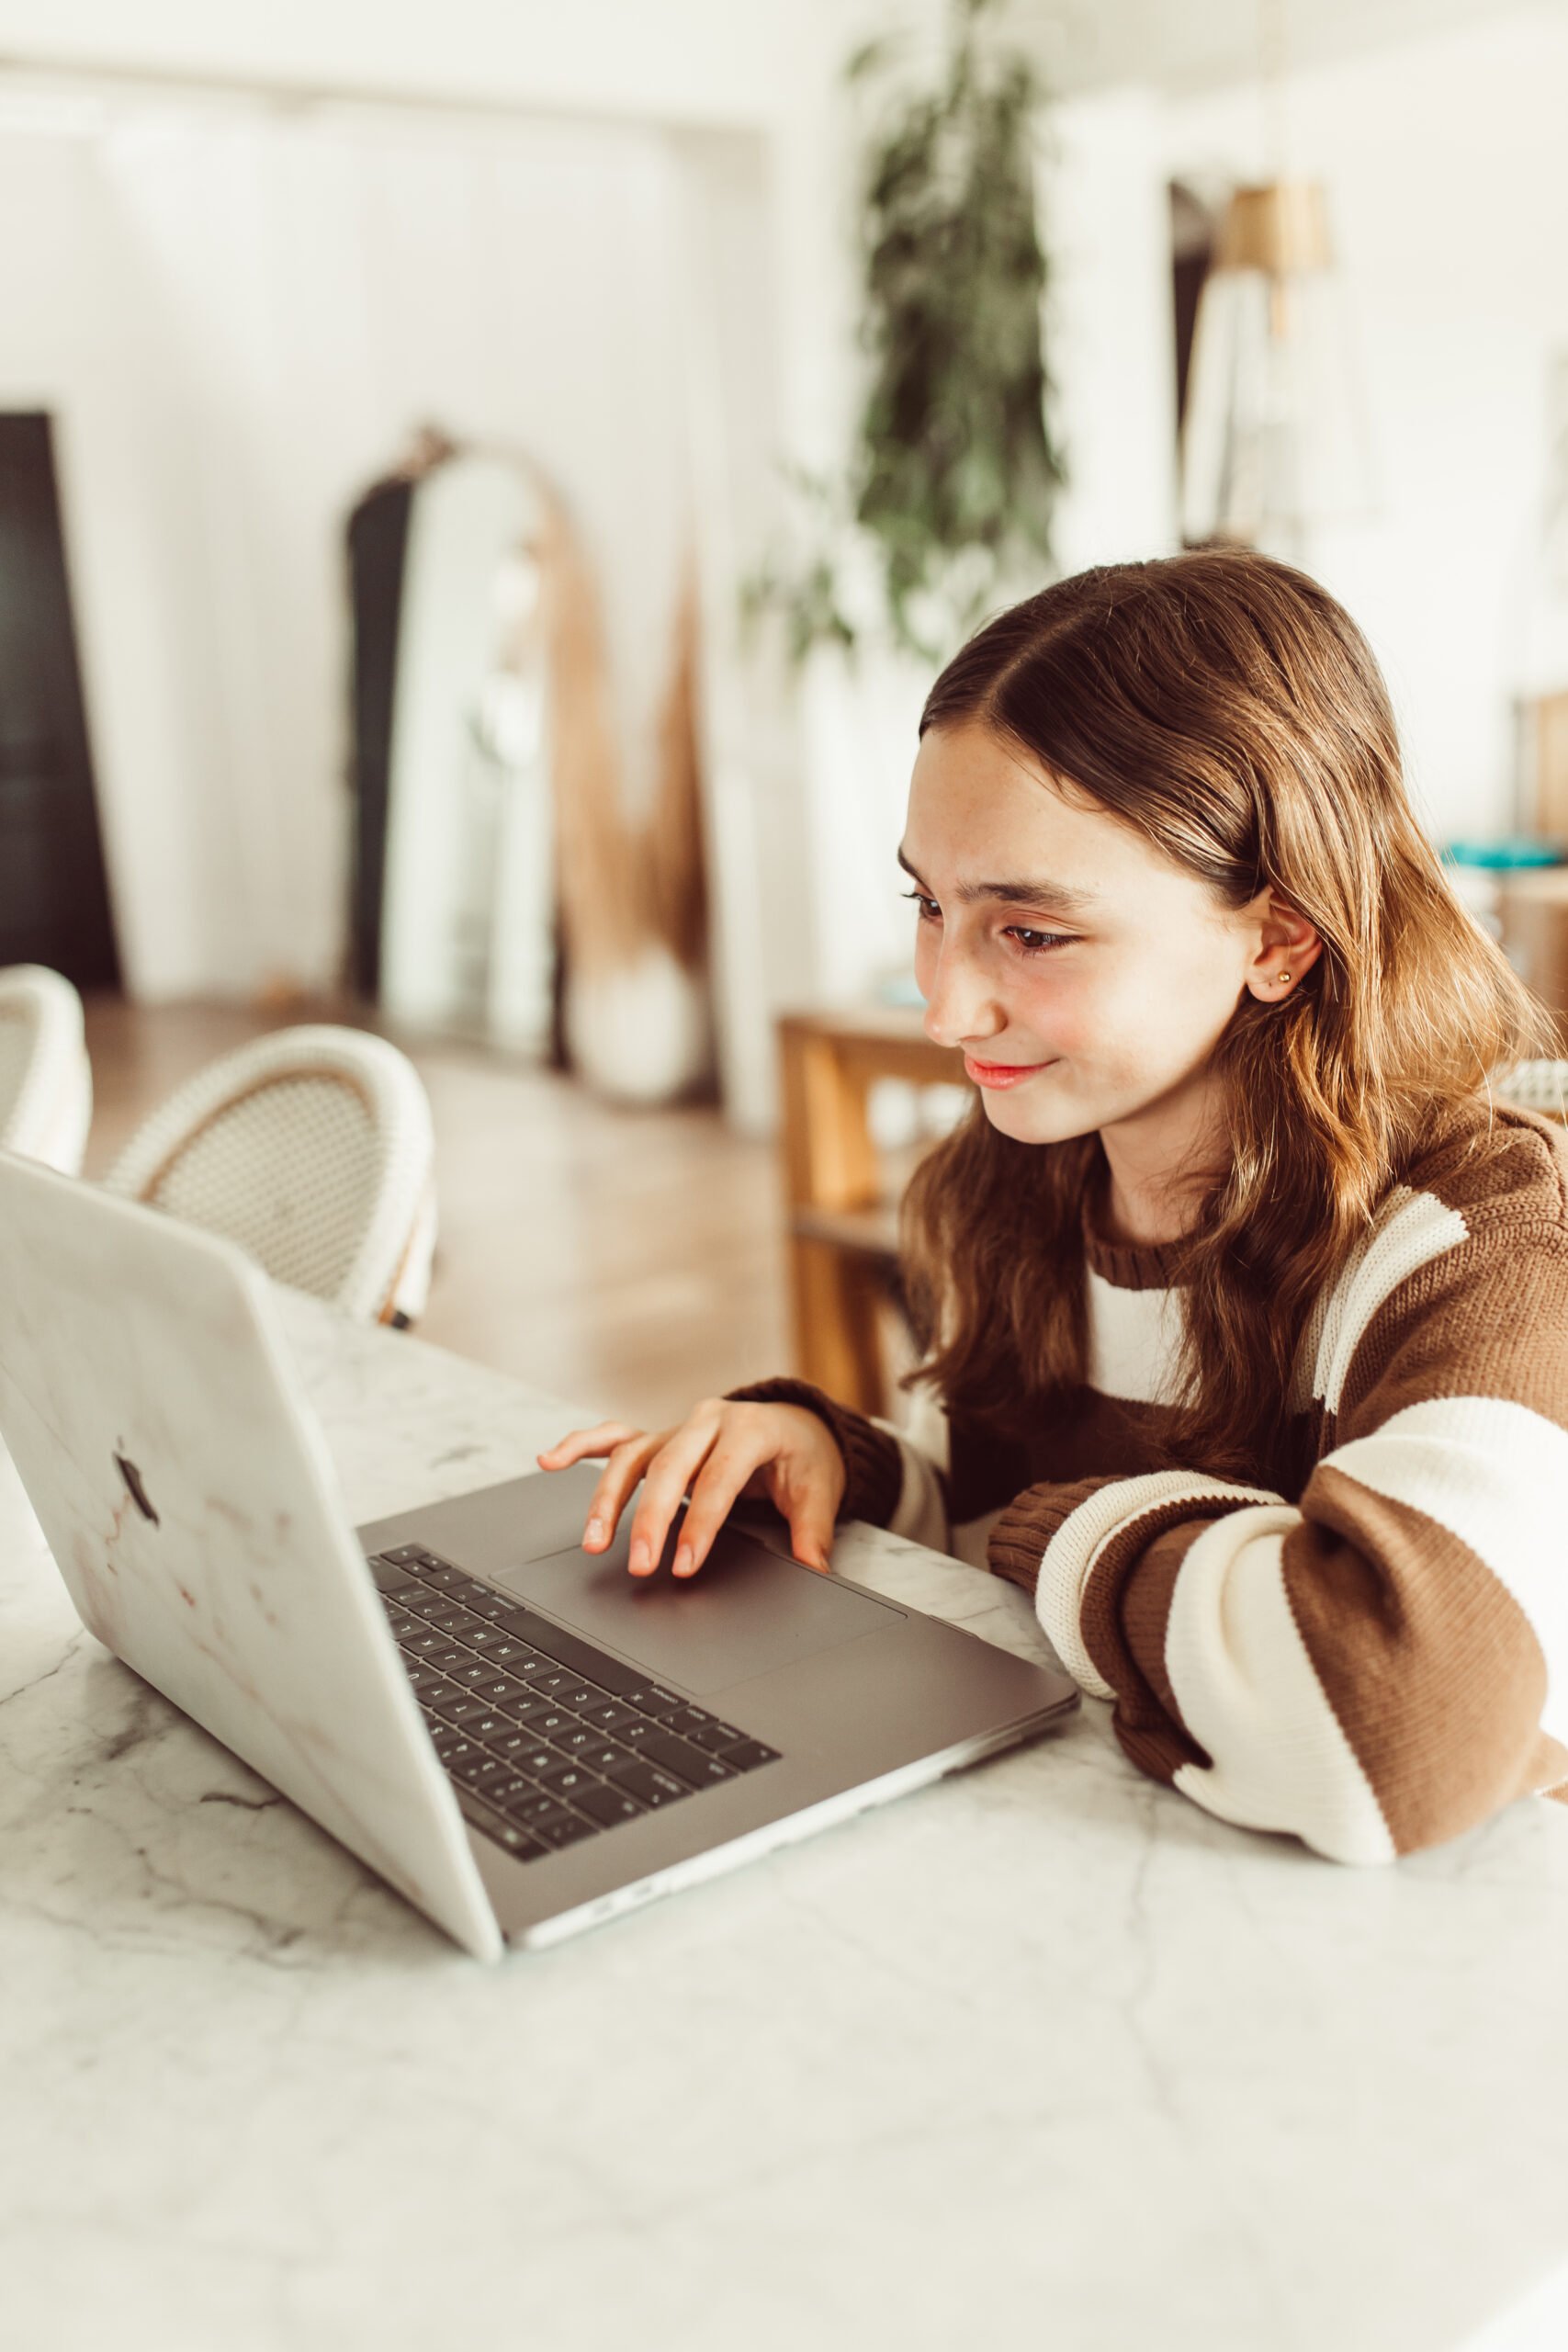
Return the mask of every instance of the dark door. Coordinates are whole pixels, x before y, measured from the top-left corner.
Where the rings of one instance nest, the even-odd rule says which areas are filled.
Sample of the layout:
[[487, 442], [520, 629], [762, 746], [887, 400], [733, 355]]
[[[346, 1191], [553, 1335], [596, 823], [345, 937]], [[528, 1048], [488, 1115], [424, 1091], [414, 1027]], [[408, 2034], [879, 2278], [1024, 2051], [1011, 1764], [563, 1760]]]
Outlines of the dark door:
[[82, 988], [119, 986], [118, 961], [108, 903], [55, 481], [50, 418], [44, 414], [0, 414], [0, 967], [28, 961], [51, 966]]

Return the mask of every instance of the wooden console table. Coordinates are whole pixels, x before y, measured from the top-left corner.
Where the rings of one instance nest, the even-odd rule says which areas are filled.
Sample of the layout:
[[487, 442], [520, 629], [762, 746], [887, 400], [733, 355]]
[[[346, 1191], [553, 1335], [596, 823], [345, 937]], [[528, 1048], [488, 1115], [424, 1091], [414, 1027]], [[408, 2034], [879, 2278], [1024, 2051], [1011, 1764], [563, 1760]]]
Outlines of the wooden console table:
[[795, 1355], [796, 1371], [858, 1411], [880, 1414], [887, 1406], [877, 1330], [878, 1307], [897, 1261], [897, 1206], [871, 1131], [867, 1104], [874, 1081], [889, 1078], [918, 1085], [966, 1085], [961, 1053], [931, 1043], [915, 1009], [868, 1008], [852, 1012], [788, 1015], [779, 1024], [783, 1148], [789, 1217], [787, 1247]]

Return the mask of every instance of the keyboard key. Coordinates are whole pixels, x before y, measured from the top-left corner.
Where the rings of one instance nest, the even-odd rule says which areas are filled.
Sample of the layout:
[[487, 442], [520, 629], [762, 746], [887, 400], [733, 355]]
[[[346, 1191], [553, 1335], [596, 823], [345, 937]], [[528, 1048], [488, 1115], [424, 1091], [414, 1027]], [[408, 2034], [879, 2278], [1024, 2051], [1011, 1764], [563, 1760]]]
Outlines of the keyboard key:
[[482, 1804], [470, 1791], [458, 1788], [459, 1805], [466, 1820], [519, 1860], [527, 1860], [538, 1858], [550, 1850], [531, 1831], [513, 1821], [504, 1819], [491, 1809], [491, 1801], [488, 1796]]
[[420, 1613], [425, 1625], [434, 1629], [445, 1631], [454, 1639], [459, 1638], [468, 1621], [466, 1612], [444, 1595], [426, 1595]]
[[484, 1833], [495, 1842], [522, 1860], [527, 1860], [539, 1858], [551, 1850], [513, 1821], [498, 1821], [493, 1827], [487, 1824], [483, 1825]]
[[395, 1640], [400, 1643], [405, 1643], [421, 1634], [426, 1630], [420, 1619], [411, 1614], [394, 1610], [388, 1615], [388, 1623]]
[[639, 1683], [622, 1694], [629, 1704], [647, 1716], [666, 1718], [685, 1708], [688, 1702], [677, 1694], [656, 1685]]
[[516, 1780], [510, 1782], [493, 1782], [488, 1792], [489, 1800], [497, 1804], [510, 1817], [526, 1823], [558, 1813], [561, 1809], [555, 1796], [529, 1781]]
[[682, 1707], [679, 1713], [664, 1719], [671, 1732], [687, 1736], [693, 1735], [697, 1730], [713, 1723], [714, 1719], [704, 1712], [688, 1706]]
[[513, 1671], [522, 1671], [523, 1663], [534, 1655], [503, 1629], [497, 1629], [497, 1637], [484, 1644], [484, 1651], [493, 1663]]
[[532, 1688], [540, 1693], [564, 1700], [564, 1693], [573, 1686], [577, 1679], [568, 1668], [558, 1667], [544, 1674], [529, 1678]]
[[723, 1760], [736, 1771], [746, 1771], [772, 1760], [777, 1760], [778, 1753], [760, 1741], [746, 1740], [724, 1752]]
[[500, 1673], [491, 1675], [479, 1688], [498, 1705], [502, 1707], [522, 1706], [530, 1703], [531, 1695], [527, 1685], [512, 1675]]
[[419, 1589], [418, 1580], [407, 1567], [395, 1565], [372, 1555], [367, 1557], [367, 1565], [378, 1590], [385, 1596]]
[[561, 1848], [595, 1834], [595, 1824], [561, 1811], [553, 1816], [537, 1818], [530, 1824], [531, 1833], [545, 1840], [551, 1847]]
[[416, 1579], [414, 1571], [399, 1571], [407, 1575], [410, 1580], [404, 1589], [396, 1596], [398, 1604], [412, 1612], [426, 1618], [430, 1611], [445, 1605], [446, 1596], [431, 1589], [425, 1582]]
[[464, 1729], [478, 1718], [488, 1717], [491, 1712], [482, 1699], [454, 1685], [448, 1685], [441, 1695], [429, 1701], [430, 1710], [453, 1726]]
[[607, 1776], [611, 1782], [629, 1792], [652, 1809], [675, 1801], [690, 1792], [684, 1783], [639, 1757], [633, 1757], [623, 1765], [613, 1768]]
[[621, 1725], [640, 1720], [636, 1711], [616, 1701], [603, 1700], [596, 1703], [584, 1706], [580, 1710], [584, 1720], [604, 1731], [616, 1731]]
[[728, 1747], [744, 1740], [746, 1736], [730, 1725], [711, 1720], [686, 1730], [685, 1736], [695, 1745], [715, 1753], [721, 1753]]
[[409, 1544], [385, 1549], [378, 1556], [395, 1566], [406, 1566], [422, 1558], [422, 1547], [416, 1544]]
[[465, 1665], [474, 1663], [469, 1653], [452, 1642], [448, 1634], [433, 1631], [428, 1638], [437, 1645], [425, 1653], [443, 1672], [449, 1672]]
[[491, 1747], [495, 1739], [515, 1728], [508, 1718], [485, 1706], [477, 1699], [469, 1702], [479, 1712], [462, 1718], [454, 1712], [449, 1720], [462, 1724], [471, 1737]]
[[595, 1773], [604, 1774], [608, 1772], [612, 1766], [627, 1760], [627, 1750], [612, 1742], [603, 1740], [602, 1736], [598, 1744], [576, 1750], [577, 1759]]
[[460, 1643], [470, 1651], [486, 1652], [496, 1630], [486, 1622], [475, 1616], [469, 1611], [454, 1608], [446, 1625], [453, 1640]]
[[463, 1662], [453, 1665], [444, 1669], [454, 1682], [471, 1689], [489, 1680], [490, 1670], [487, 1664], [473, 1658], [465, 1658]]
[[405, 1670], [411, 1687], [418, 1695], [440, 1686], [443, 1680], [435, 1669], [426, 1663], [404, 1659]]
[[446, 1635], [432, 1629], [423, 1629], [400, 1639], [399, 1646], [410, 1659], [427, 1659], [439, 1668], [443, 1662], [443, 1655], [448, 1647]]
[[560, 1668], [558, 1661], [534, 1651], [526, 1645], [522, 1645], [520, 1657], [505, 1661], [506, 1670], [534, 1684], [542, 1674], [560, 1672]]
[[579, 1713], [604, 1700], [604, 1694], [592, 1685], [579, 1681], [558, 1694], [561, 1702], [575, 1713]]
[[537, 1749], [538, 1743], [530, 1732], [511, 1723], [505, 1718], [493, 1714], [484, 1720], [492, 1720], [501, 1727], [491, 1733], [480, 1736], [470, 1726], [470, 1736], [482, 1736], [484, 1745], [492, 1751], [509, 1759], [514, 1759], [530, 1751]]
[[564, 1799], [572, 1799], [576, 1792], [596, 1785], [595, 1778], [578, 1763], [558, 1758], [556, 1762], [536, 1774], [540, 1783]]
[[449, 1756], [445, 1760], [449, 1775], [470, 1787], [482, 1790], [488, 1782], [503, 1781], [511, 1777], [509, 1765], [479, 1749], [471, 1755], [454, 1763]]
[[437, 1717], [430, 1719], [427, 1728], [432, 1746], [442, 1759], [456, 1747], [463, 1743], [464, 1735]]
[[584, 1790], [571, 1800], [574, 1804], [604, 1826], [613, 1826], [620, 1821], [640, 1817], [645, 1809], [626, 1792], [600, 1784]]
[[440, 1710], [440, 1702], [445, 1699], [456, 1700], [468, 1694], [428, 1664], [415, 1664], [409, 1662], [410, 1676], [417, 1672], [425, 1678], [420, 1688], [421, 1703], [427, 1708], [434, 1706]]
[[581, 1758], [586, 1751], [603, 1745], [603, 1734], [594, 1726], [579, 1724], [562, 1731], [555, 1742], [566, 1755], [574, 1758]]
[[668, 1771], [674, 1772], [691, 1785], [702, 1785], [711, 1780], [729, 1777], [729, 1768], [719, 1759], [666, 1732], [659, 1732], [639, 1743], [636, 1753]]
[[523, 1640], [615, 1696], [624, 1696], [642, 1681], [639, 1674], [583, 1640], [558, 1628], [535, 1611], [523, 1608], [509, 1611], [502, 1621]]
[[457, 1776], [459, 1768], [464, 1762], [479, 1760], [484, 1757], [486, 1751], [459, 1733], [457, 1738], [445, 1742], [439, 1751], [444, 1767], [450, 1775]]
[[465, 1605], [475, 1614], [488, 1621], [496, 1621], [512, 1611], [515, 1604], [509, 1597], [493, 1591], [489, 1589], [479, 1589], [469, 1586], [464, 1591], [462, 1597]]
[[420, 1568], [421, 1583], [433, 1591], [449, 1591], [455, 1587], [466, 1582], [460, 1572], [444, 1565], [434, 1566], [426, 1564]]
[[567, 1732], [577, 1728], [577, 1719], [565, 1711], [547, 1702], [542, 1702], [519, 1710], [519, 1721], [538, 1736], [550, 1740], [558, 1732]]

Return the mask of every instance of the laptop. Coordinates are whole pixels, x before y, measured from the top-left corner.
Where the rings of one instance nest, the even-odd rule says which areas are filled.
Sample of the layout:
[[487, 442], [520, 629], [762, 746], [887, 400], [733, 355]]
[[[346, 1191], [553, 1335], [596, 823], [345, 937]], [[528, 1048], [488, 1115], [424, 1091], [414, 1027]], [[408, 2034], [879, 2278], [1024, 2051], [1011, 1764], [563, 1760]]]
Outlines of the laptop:
[[733, 1520], [696, 1578], [628, 1576], [626, 1527], [607, 1555], [579, 1547], [596, 1467], [525, 1476], [354, 1528], [279, 1327], [269, 1279], [231, 1242], [0, 1153], [0, 1428], [75, 1607], [88, 1631], [472, 1953], [494, 1960], [510, 1945], [538, 1948], [838, 1822], [1038, 1733], [1077, 1703], [1067, 1679], [837, 1576], [819, 1576]]

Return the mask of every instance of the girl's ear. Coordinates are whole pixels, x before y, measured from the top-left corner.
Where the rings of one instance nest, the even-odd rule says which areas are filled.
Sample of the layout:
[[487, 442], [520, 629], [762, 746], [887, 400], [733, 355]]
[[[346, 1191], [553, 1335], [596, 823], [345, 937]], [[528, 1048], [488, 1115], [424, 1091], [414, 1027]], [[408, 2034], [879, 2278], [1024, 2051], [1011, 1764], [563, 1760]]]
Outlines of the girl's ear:
[[1264, 1002], [1278, 1002], [1289, 995], [1323, 953], [1323, 944], [1312, 922], [1283, 900], [1270, 895], [1259, 925], [1259, 944], [1246, 978], [1249, 991]]

